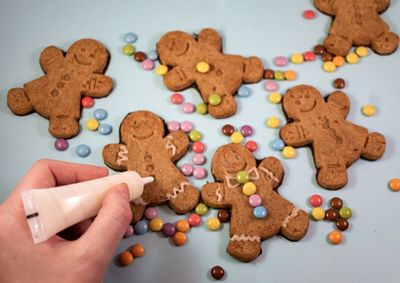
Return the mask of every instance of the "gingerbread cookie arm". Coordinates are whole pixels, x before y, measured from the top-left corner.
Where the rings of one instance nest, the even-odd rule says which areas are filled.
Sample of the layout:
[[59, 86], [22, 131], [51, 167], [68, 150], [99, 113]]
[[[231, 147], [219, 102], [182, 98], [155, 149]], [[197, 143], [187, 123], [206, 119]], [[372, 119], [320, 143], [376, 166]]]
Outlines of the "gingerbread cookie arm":
[[211, 207], [216, 208], [226, 208], [231, 206], [231, 203], [229, 201], [230, 198], [229, 195], [232, 190], [233, 189], [229, 189], [224, 183], [217, 182], [213, 182], [215, 183], [208, 183], [203, 186], [201, 192], [201, 197], [205, 204], [206, 204]]
[[184, 132], [180, 131], [176, 131], [171, 133], [167, 136], [164, 139], [165, 145], [165, 149], [167, 150], [171, 157], [171, 161], [174, 162], [178, 160], [187, 152], [189, 144], [189, 140], [187, 136]]
[[279, 160], [273, 157], [269, 157], [264, 159], [263, 159], [259, 165], [258, 169], [261, 175], [264, 175], [266, 180], [271, 183], [272, 187], [276, 190], [280, 184], [281, 183], [283, 178], [284, 172], [283, 166]]
[[113, 85], [112, 79], [110, 77], [100, 74], [92, 74], [83, 82], [82, 87], [82, 94], [93, 97], [98, 98], [106, 96], [111, 92]]
[[327, 103], [331, 108], [332, 109], [336, 110], [337, 113], [344, 118], [346, 118], [349, 112], [350, 108], [350, 101], [347, 95], [343, 92], [339, 91], [334, 92], [328, 96]]
[[306, 128], [301, 122], [291, 122], [283, 127], [280, 131], [280, 137], [282, 138], [286, 145], [298, 147], [304, 146], [311, 143], [313, 141], [312, 140], [309, 133]]
[[44, 49], [41, 53], [39, 61], [41, 67], [44, 72], [44, 73], [48, 73], [50, 69], [54, 69], [62, 66], [64, 59], [64, 54], [62, 50], [54, 46], [49, 46]]
[[127, 146], [123, 144], [107, 144], [103, 149], [103, 153], [102, 153], [105, 164], [111, 168], [117, 171], [127, 171], [128, 151]]
[[264, 71], [262, 62], [259, 57], [251, 56], [253, 57], [245, 58], [245, 64], [244, 75], [243, 79], [245, 83], [255, 83], [259, 81], [263, 78], [263, 75]]
[[10, 109], [14, 114], [21, 115], [25, 115], [30, 113], [34, 110], [33, 106], [28, 97], [24, 89], [25, 88], [12, 88], [14, 89], [10, 89], [7, 95], [7, 104]]
[[215, 48], [216, 51], [221, 51], [222, 47], [222, 42], [221, 38], [218, 33], [215, 30], [208, 28], [204, 29], [199, 33], [198, 39], [198, 42], [206, 44], [211, 47], [214, 48]]
[[177, 91], [185, 89], [191, 86], [195, 82], [194, 78], [190, 77], [188, 73], [181, 67], [179, 66], [175, 66], [165, 74], [163, 78], [164, 82], [164, 83], [167, 87], [169, 89], [173, 91]]
[[336, 1], [334, 0], [315, 0], [314, 3], [318, 10], [319, 10], [324, 13], [329, 15], [334, 16], [336, 15]]
[[375, 5], [376, 12], [379, 13], [380, 13], [386, 10], [390, 4], [390, 0], [373, 0], [373, 4]]

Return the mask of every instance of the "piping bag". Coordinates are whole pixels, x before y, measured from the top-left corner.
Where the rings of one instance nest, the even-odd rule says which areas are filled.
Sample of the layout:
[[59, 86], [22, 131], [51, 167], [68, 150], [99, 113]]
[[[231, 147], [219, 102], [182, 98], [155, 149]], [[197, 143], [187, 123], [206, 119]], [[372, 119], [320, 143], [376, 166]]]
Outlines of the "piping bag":
[[129, 171], [122, 173], [75, 184], [45, 189], [29, 189], [21, 192], [21, 195], [27, 221], [35, 244], [41, 243], [47, 240], [59, 232], [77, 223], [97, 215], [103, 201], [108, 191], [116, 185], [122, 183], [126, 183], [128, 187], [131, 201], [137, 199], [142, 195], [144, 186], [145, 185], [154, 181], [154, 177], [141, 177], [136, 171]]

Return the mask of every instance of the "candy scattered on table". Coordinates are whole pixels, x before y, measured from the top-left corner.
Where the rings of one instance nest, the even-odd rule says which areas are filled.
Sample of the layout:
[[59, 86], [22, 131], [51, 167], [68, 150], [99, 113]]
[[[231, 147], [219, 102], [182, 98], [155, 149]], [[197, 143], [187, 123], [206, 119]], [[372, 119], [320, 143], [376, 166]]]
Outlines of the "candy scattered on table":
[[197, 215], [199, 214], [193, 213], [188, 216], [188, 223], [189, 223], [191, 227], [196, 227], [200, 225], [201, 223], [201, 216]]
[[133, 55], [135, 52], [135, 47], [133, 45], [129, 44], [125, 44], [122, 49], [123, 54], [129, 56]]
[[278, 128], [280, 126], [281, 122], [279, 118], [274, 116], [269, 117], [266, 121], [266, 125], [270, 128]]
[[127, 251], [123, 251], [125, 252], [120, 253], [118, 257], [118, 259], [119, 265], [123, 266], [127, 266], [133, 263], [133, 257], [131, 253]]
[[87, 96], [83, 97], [81, 100], [81, 104], [83, 108], [90, 108], [94, 105], [94, 101], [91, 97]]
[[311, 215], [314, 220], [319, 221], [324, 219], [325, 217], [325, 210], [323, 208], [319, 207], [314, 207], [311, 212]]
[[279, 87], [278, 83], [277, 83], [274, 81], [267, 81], [264, 85], [265, 89], [270, 92], [275, 92]]
[[350, 208], [346, 207], [342, 207], [341, 209], [340, 207], [339, 213], [340, 217], [344, 219], [348, 219], [352, 217], [352, 212]]
[[69, 144], [67, 140], [65, 139], [59, 138], [61, 139], [57, 139], [54, 143], [54, 147], [58, 150], [61, 151], [65, 151], [69, 146]]
[[319, 44], [318, 46], [317, 44], [314, 48], [314, 53], [317, 55], [322, 55], [326, 53], [326, 50], [324, 46]]
[[337, 210], [332, 208], [330, 208], [326, 210], [325, 214], [325, 218], [330, 221], [334, 221], [338, 220], [339, 216], [339, 214]]
[[190, 229], [190, 225], [188, 221], [184, 219], [180, 219], [182, 220], [177, 221], [175, 225], [176, 226], [176, 230], [180, 232], [185, 233], [189, 231]]
[[204, 155], [200, 154], [201, 153], [197, 153], [193, 155], [192, 162], [196, 165], [203, 165], [205, 163], [205, 159]]
[[179, 93], [175, 93], [171, 95], [170, 99], [171, 103], [175, 104], [176, 105], [182, 104], [184, 100], [183, 96]]
[[145, 250], [143, 246], [144, 245], [138, 244], [134, 244], [129, 250], [129, 251], [132, 255], [134, 258], [143, 256], [145, 252]]
[[175, 235], [176, 231], [175, 225], [174, 225], [171, 223], [165, 223], [162, 228], [162, 233], [163, 233], [165, 237], [173, 237]]
[[220, 221], [220, 222], [224, 223], [229, 221], [230, 219], [230, 213], [229, 211], [225, 209], [221, 209], [220, 211], [219, 209], [217, 216]]
[[269, 94], [268, 97], [269, 102], [276, 104], [280, 103], [282, 99], [282, 95], [278, 92], [273, 92]]
[[106, 123], [101, 123], [99, 127], [98, 128], [98, 132], [103, 135], [107, 135], [111, 133], [112, 131], [112, 126]]
[[207, 228], [211, 231], [215, 231], [220, 229], [221, 223], [219, 219], [214, 217], [207, 219]]
[[203, 203], [199, 203], [195, 208], [195, 213], [201, 216], [205, 215], [208, 211], [208, 207]]
[[193, 130], [189, 132], [189, 137], [190, 141], [195, 142], [201, 140], [202, 136], [202, 135], [199, 131], [195, 130]]
[[276, 138], [278, 139], [274, 139], [271, 143], [271, 146], [273, 150], [280, 151], [281, 151], [285, 148], [285, 144], [283, 140], [279, 138]]
[[217, 94], [213, 94], [208, 97], [208, 103], [213, 106], [218, 106], [222, 101], [222, 99], [220, 95]]
[[342, 56], [335, 56], [332, 61], [336, 66], [336, 67], [340, 67], [344, 65], [345, 65], [346, 61], [345, 60]]
[[161, 218], [155, 217], [157, 218], [153, 218], [149, 223], [149, 226], [150, 230], [154, 232], [158, 232], [161, 231], [162, 228], [164, 224], [164, 222]]
[[89, 119], [88, 119], [86, 123], [86, 128], [92, 131], [96, 131], [98, 129], [99, 125], [99, 124], [98, 120], [97, 120], [93, 118]]
[[326, 53], [321, 56], [323, 62], [325, 62], [332, 61], [334, 57], [331, 53]]
[[193, 168], [194, 169], [192, 165], [188, 163], [184, 164], [180, 167], [181, 172], [186, 176], [191, 176], [193, 172]]
[[127, 43], [132, 44], [136, 42], [137, 40], [137, 35], [135, 33], [131, 32], [127, 33], [124, 36], [124, 41]]
[[203, 142], [197, 141], [192, 144], [192, 150], [196, 153], [203, 153], [205, 149], [205, 144]]
[[175, 233], [172, 238], [173, 242], [176, 246], [181, 246], [185, 244], [187, 239], [185, 233], [181, 232], [179, 232], [179, 231]]
[[309, 200], [310, 204], [315, 207], [318, 207], [322, 205], [323, 201], [323, 199], [321, 195], [315, 194], [313, 195], [309, 198]]
[[359, 56], [355, 53], [350, 53], [346, 55], [346, 59], [347, 63], [351, 64], [355, 64], [358, 63], [359, 59]]
[[78, 145], [76, 149], [76, 154], [80, 157], [87, 157], [91, 152], [91, 150], [89, 146], [85, 144], [80, 144], [82, 145]]
[[180, 128], [183, 132], [188, 133], [193, 130], [194, 126], [192, 122], [188, 121], [184, 121], [180, 124]]
[[186, 102], [188, 103], [183, 103], [182, 106], [182, 110], [185, 114], [189, 114], [194, 112], [195, 111], [195, 107], [194, 104], [190, 103]]
[[235, 131], [234, 127], [232, 125], [228, 124], [227, 124], [223, 126], [221, 132], [222, 130], [222, 132], [225, 136], [229, 136], [230, 137]]
[[264, 72], [264, 78], [268, 80], [270, 80], [274, 79], [274, 71], [270, 69], [266, 69]]
[[93, 116], [96, 120], [101, 121], [107, 118], [108, 114], [107, 111], [101, 108], [99, 108], [94, 111]]
[[206, 177], [207, 173], [208, 172], [204, 169], [206, 168], [201, 167], [197, 167], [193, 169], [192, 175], [197, 179], [204, 179]]
[[168, 130], [171, 132], [178, 131], [180, 128], [180, 123], [176, 121], [169, 121], [167, 125]]
[[337, 197], [333, 197], [330, 201], [330, 206], [334, 209], [338, 210], [342, 208], [343, 204], [343, 203], [342, 199], [341, 199]]
[[335, 63], [331, 62], [332, 61], [328, 61], [323, 63], [323, 67], [324, 71], [328, 72], [329, 73], [334, 72], [336, 70], [336, 66]]
[[288, 65], [289, 62], [287, 58], [283, 56], [278, 56], [274, 58], [274, 62], [276, 65], [281, 67], [284, 66]]
[[134, 230], [136, 234], [140, 235], [146, 233], [148, 230], [148, 225], [146, 221], [142, 220], [138, 222], [134, 225]]
[[285, 146], [282, 151], [282, 153], [283, 157], [287, 159], [291, 159], [295, 157], [296, 155], [296, 149], [291, 146]]
[[377, 111], [375, 106], [371, 104], [366, 104], [368, 105], [364, 105], [361, 110], [363, 115], [367, 116], [368, 117], [374, 116], [376, 114], [376, 110]]
[[391, 179], [389, 183], [389, 187], [391, 190], [396, 192], [400, 191], [400, 178], [395, 178]]
[[288, 70], [284, 72], [284, 78], [289, 81], [292, 81], [296, 79], [297, 77], [297, 73], [294, 71], [292, 70]]
[[161, 76], [165, 75], [168, 71], [168, 67], [165, 65], [160, 65], [156, 67], [155, 70], [156, 74]]
[[339, 89], [343, 89], [345, 87], [345, 83], [344, 79], [340, 78], [338, 78], [334, 80], [333, 84], [335, 88]]
[[356, 48], [355, 53], [360, 57], [364, 57], [368, 56], [368, 52], [369, 53], [367, 48], [362, 46], [360, 46]]
[[158, 216], [158, 212], [156, 208], [154, 207], [149, 207], [145, 209], [144, 215], [146, 219], [151, 220], [157, 217]]
[[148, 70], [148, 71], [153, 69], [154, 67], [155, 66], [153, 61], [149, 59], [144, 59], [141, 63], [142, 67], [144, 70]]
[[245, 146], [249, 151], [254, 152], [257, 150], [258, 146], [256, 142], [252, 140], [250, 140], [246, 142]]
[[153, 61], [157, 60], [158, 58], [158, 54], [156, 50], [152, 50], [147, 53], [147, 58]]
[[328, 235], [328, 238], [330, 242], [330, 243], [335, 244], [333, 245], [340, 244], [342, 242], [343, 238], [343, 234], [341, 232], [334, 230], [335, 231], [331, 231]]
[[311, 10], [305, 10], [303, 13], [303, 17], [306, 19], [310, 20], [315, 18], [316, 16], [316, 15], [315, 11]]
[[197, 105], [196, 106], [196, 112], [200, 114], [200, 115], [204, 115], [208, 113], [207, 105], [205, 103], [201, 103]]
[[312, 51], [308, 51], [304, 53], [303, 56], [305, 61], [314, 61], [316, 57], [315, 53]]
[[230, 137], [232, 143], [236, 144], [242, 142], [244, 138], [242, 134], [239, 132], [234, 132]]
[[129, 238], [129, 237], [133, 236], [134, 232], [134, 229], [132, 225], [128, 225], [128, 226], [125, 232], [123, 237], [125, 238]]
[[242, 85], [238, 90], [237, 95], [240, 97], [246, 97], [250, 95], [250, 89], [246, 86]]
[[295, 53], [290, 56], [290, 61], [294, 64], [301, 64], [305, 61], [304, 60], [303, 54], [299, 53]]
[[213, 268], [212, 266], [211, 272], [210, 270], [211, 275], [214, 279], [219, 280], [223, 278], [225, 274], [225, 273], [224, 269], [220, 266], [214, 266]]
[[146, 58], [147, 60], [147, 57], [145, 53], [140, 51], [136, 51], [138, 52], [135, 52], [134, 56], [134, 60], [140, 63], [144, 61]]
[[347, 230], [349, 226], [349, 222], [345, 219], [341, 218], [342, 219], [338, 219], [335, 224], [337, 228], [341, 231], [343, 231]]

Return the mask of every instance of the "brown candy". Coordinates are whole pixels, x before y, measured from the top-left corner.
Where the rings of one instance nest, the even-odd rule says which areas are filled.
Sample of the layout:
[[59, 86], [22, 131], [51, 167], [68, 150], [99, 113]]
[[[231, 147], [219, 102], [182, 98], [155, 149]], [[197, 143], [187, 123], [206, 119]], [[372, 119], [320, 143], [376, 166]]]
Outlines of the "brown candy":
[[338, 79], [335, 79], [333, 83], [335, 88], [339, 89], [343, 89], [345, 87], [345, 83], [344, 79], [340, 78], [336, 78]]
[[336, 220], [336, 226], [339, 230], [343, 231], [347, 230], [349, 226], [349, 222], [345, 219], [341, 219], [343, 218]]
[[223, 278], [225, 274], [225, 273], [224, 269], [220, 266], [214, 266], [211, 270], [211, 275], [214, 279], [219, 280]]
[[331, 208], [327, 210], [326, 209], [325, 218], [330, 221], [335, 221], [339, 218], [339, 214], [338, 211], [332, 208]]
[[135, 53], [134, 56], [134, 60], [138, 62], [143, 62], [147, 57], [145, 53], [143, 52], [139, 51]]
[[332, 61], [334, 57], [331, 53], [326, 52], [326, 54], [325, 52], [322, 56], [322, 60], [325, 62]]
[[220, 222], [224, 223], [222, 222], [228, 222], [230, 219], [230, 212], [228, 210], [222, 209], [218, 212], [217, 216], [220, 221]]
[[234, 132], [235, 130], [233, 126], [229, 124], [227, 124], [223, 126], [222, 129], [222, 133], [226, 136], [231, 136]]
[[335, 197], [330, 200], [330, 206], [334, 209], [339, 210], [341, 207], [342, 209], [343, 203], [342, 199], [338, 198], [339, 197]]
[[274, 74], [275, 74], [273, 70], [271, 69], [266, 69], [264, 72], [264, 78], [266, 79], [270, 79], [270, 80], [274, 79]]
[[314, 48], [314, 53], [318, 55], [322, 55], [326, 53], [326, 50], [324, 46], [322, 45], [316, 45]]

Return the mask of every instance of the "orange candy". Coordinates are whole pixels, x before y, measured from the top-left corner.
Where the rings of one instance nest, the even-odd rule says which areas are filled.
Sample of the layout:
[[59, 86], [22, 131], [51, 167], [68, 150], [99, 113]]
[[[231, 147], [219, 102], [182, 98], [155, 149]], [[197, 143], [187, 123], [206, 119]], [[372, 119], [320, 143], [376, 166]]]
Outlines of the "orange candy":
[[337, 244], [341, 243], [343, 239], [343, 234], [340, 232], [335, 230], [331, 232], [330, 232], [328, 236], [328, 238], [331, 243], [336, 245]]
[[144, 255], [145, 251], [144, 247], [140, 244], [136, 244], [132, 246], [129, 251], [132, 255], [134, 257], [140, 257]]
[[333, 63], [338, 67], [340, 67], [344, 65], [345, 63], [345, 59], [341, 56], [335, 56], [333, 59]]
[[123, 251], [118, 257], [118, 261], [121, 266], [125, 266], [130, 265], [133, 261], [133, 257], [131, 253], [127, 251]]
[[189, 232], [190, 226], [189, 222], [185, 219], [182, 219], [180, 220], [175, 224], [177, 231], [184, 233], [186, 233], [188, 230]]
[[395, 178], [391, 180], [390, 179], [389, 185], [390, 189], [397, 192], [398, 191], [400, 191], [400, 180], [399, 178]]
[[186, 241], [186, 237], [185, 233], [181, 232], [176, 232], [172, 239], [173, 239], [173, 241], [176, 246], [180, 246], [184, 245]]
[[285, 71], [284, 74], [286, 80], [291, 81], [295, 80], [297, 77], [297, 73], [295, 71], [289, 70], [287, 71]]

